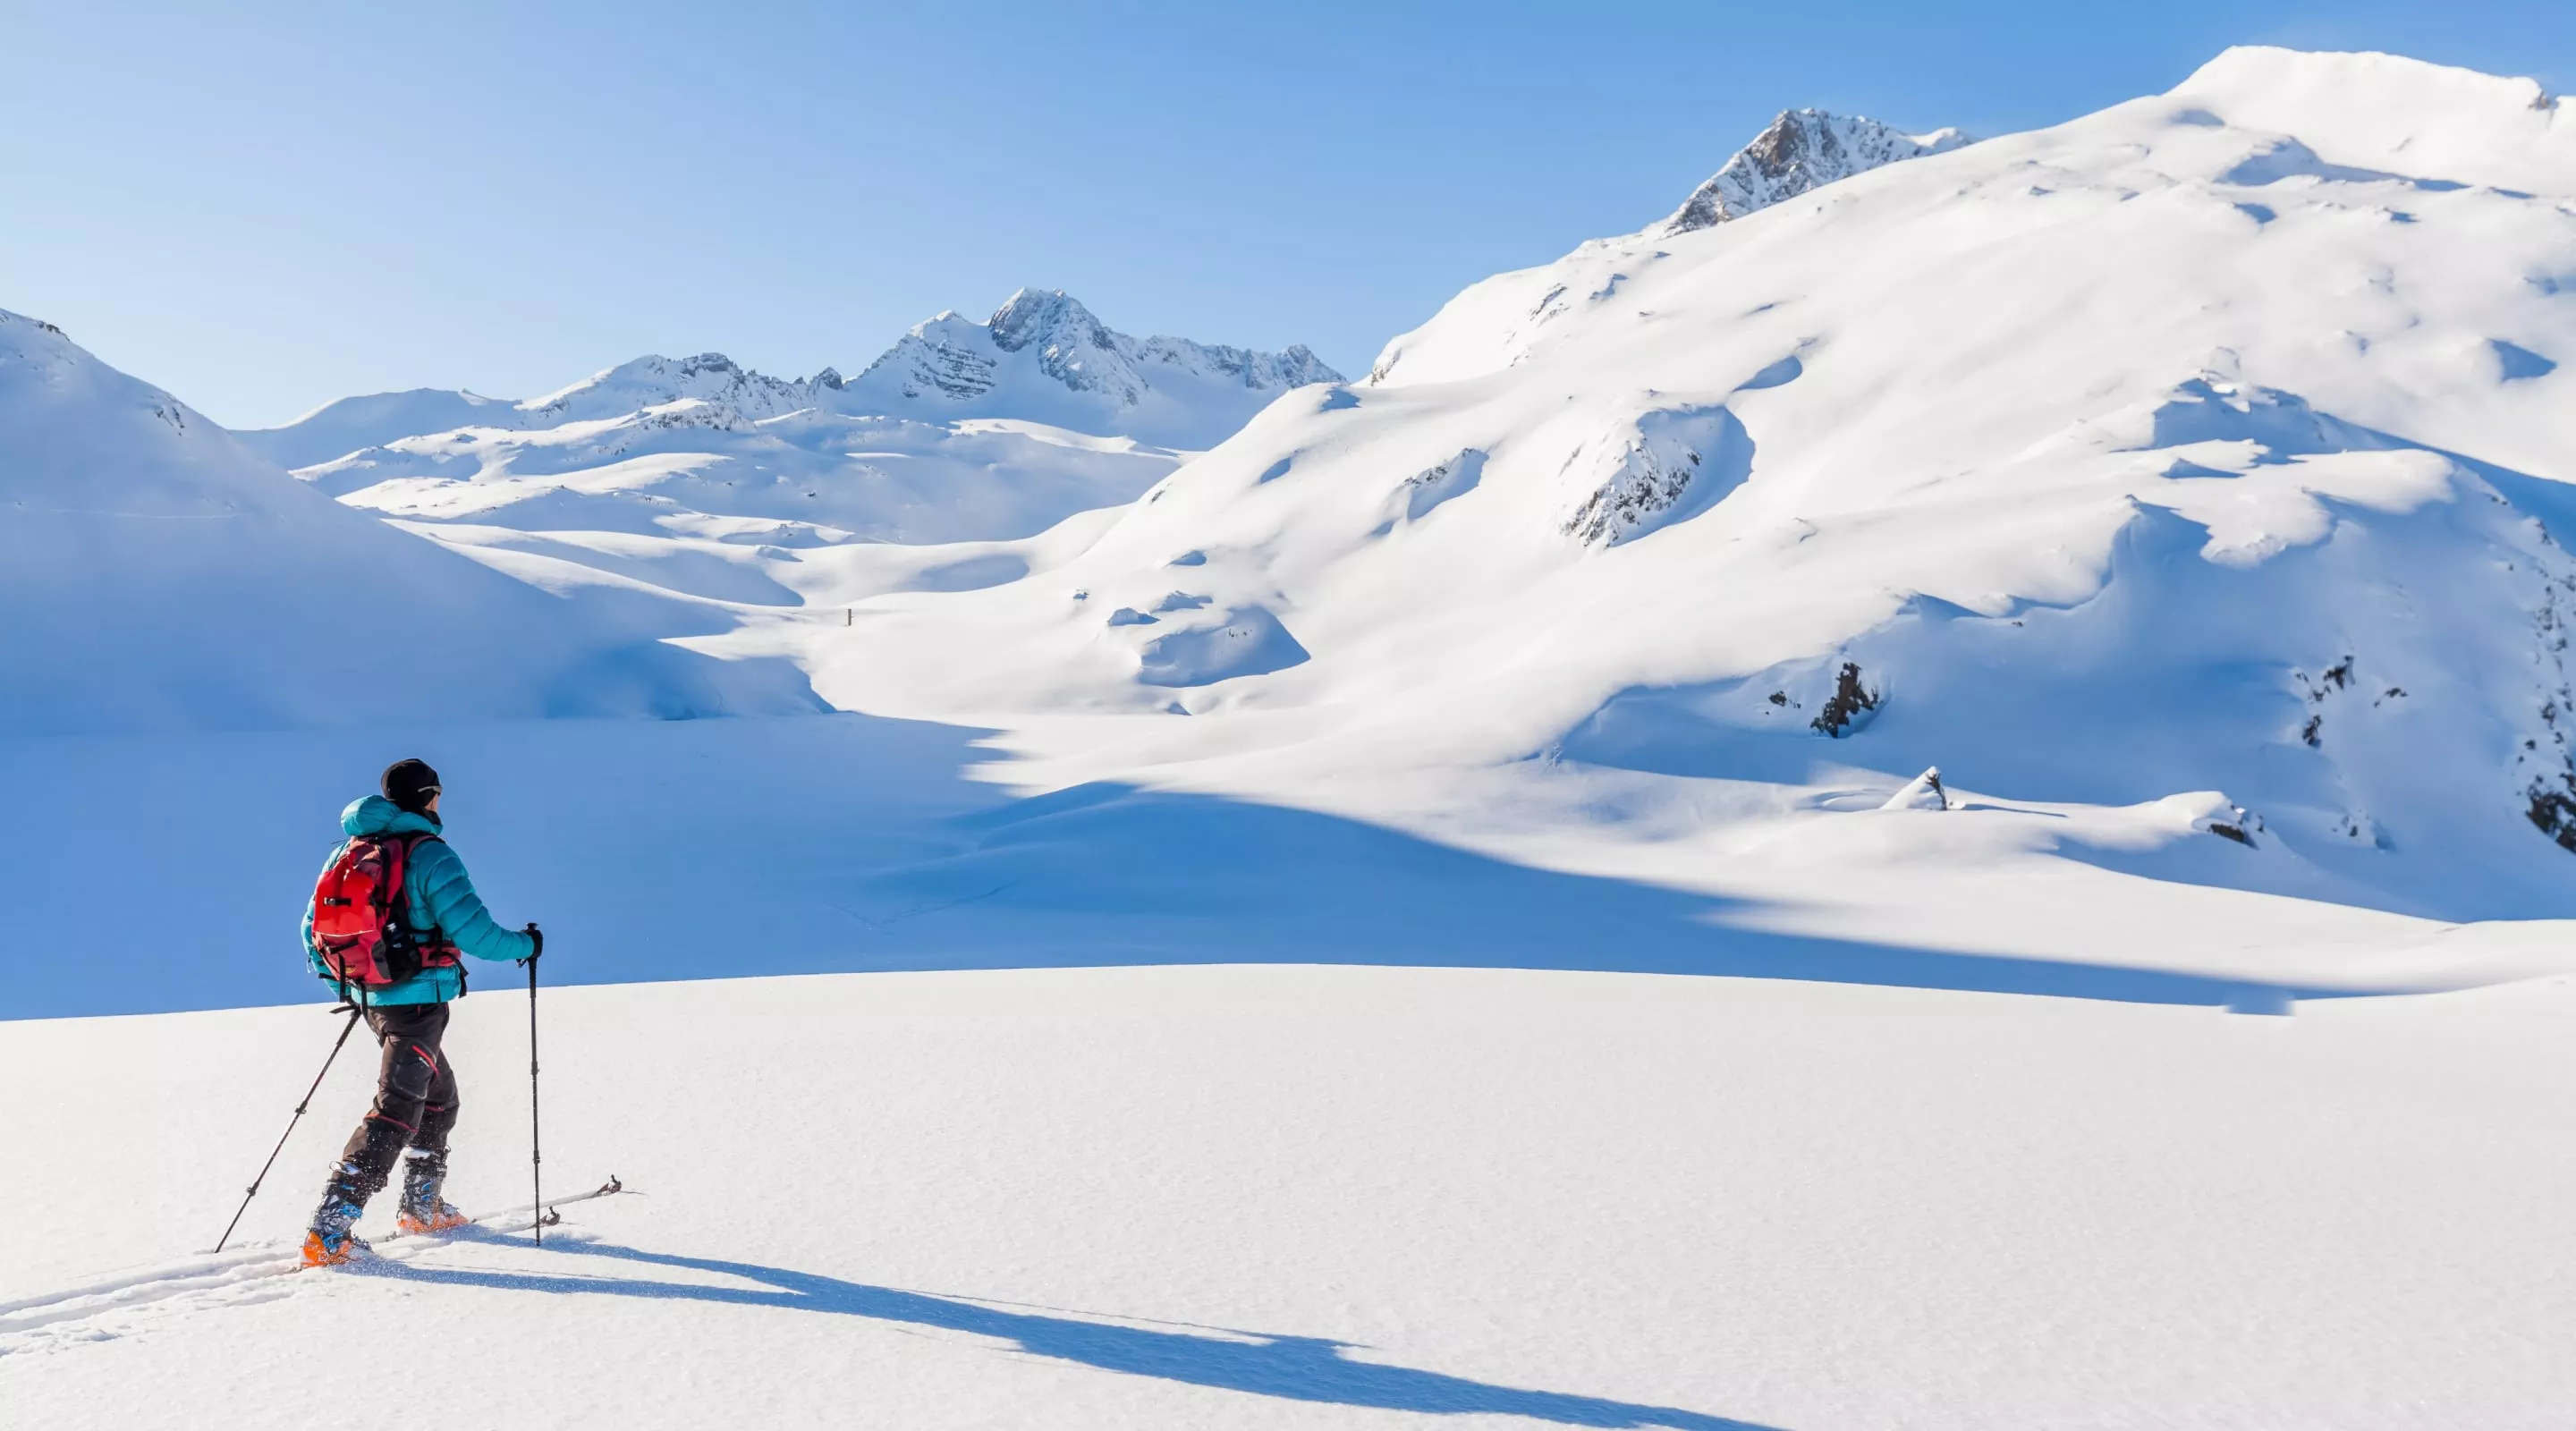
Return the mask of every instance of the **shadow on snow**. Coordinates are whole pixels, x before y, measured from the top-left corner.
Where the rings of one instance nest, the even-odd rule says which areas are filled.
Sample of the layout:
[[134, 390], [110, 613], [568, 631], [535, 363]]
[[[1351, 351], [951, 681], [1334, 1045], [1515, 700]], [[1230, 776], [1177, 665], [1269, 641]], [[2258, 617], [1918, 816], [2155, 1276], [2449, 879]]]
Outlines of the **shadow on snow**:
[[[1090, 785], [1025, 799], [963, 776], [990, 755], [972, 729], [839, 715], [693, 722], [556, 721], [404, 731], [235, 733], [151, 740], [0, 741], [0, 788], [11, 791], [13, 821], [0, 828], [0, 892], [23, 948], [84, 948], [90, 958], [19, 960], [0, 988], [0, 1018], [221, 1007], [327, 998], [297, 949], [294, 914], [335, 834], [335, 813], [394, 755], [421, 753], [445, 775], [450, 835], [497, 915], [544, 921], [550, 981], [583, 983], [888, 970], [1277, 962], [1584, 970], [1762, 977], [2209, 1006], [2241, 1005], [2249, 990], [2224, 979], [2061, 960], [1985, 957], [1740, 928], [1759, 905], [1635, 882], [1533, 869], [1336, 816], [1208, 796]], [[94, 853], [129, 841], [140, 809], [162, 845], [190, 852], [155, 871], [157, 906], [186, 913], [191, 939], [172, 941], [162, 921], [133, 921], [103, 935], [94, 912], [124, 897], [122, 867]], [[2258, 991], [2258, 1001], [2334, 993], [2334, 989]]]
[[1485, 1383], [1451, 1375], [1347, 1358], [1348, 1345], [1321, 1338], [1146, 1328], [998, 1306], [747, 1263], [650, 1252], [605, 1242], [574, 1241], [563, 1244], [569, 1252], [742, 1279], [762, 1287], [729, 1287], [650, 1279], [432, 1269], [402, 1264], [370, 1265], [367, 1274], [433, 1284], [556, 1294], [604, 1295], [797, 1310], [934, 1328], [1009, 1341], [1026, 1353], [1118, 1373], [1282, 1399], [1424, 1413], [1509, 1415], [1568, 1426], [1614, 1428], [1675, 1428], [1679, 1431], [1773, 1431], [1754, 1423], [1691, 1411]]
[[2268, 988], [2194, 974], [2056, 960], [1960, 954], [1741, 928], [1727, 921], [1756, 910], [1752, 902], [1512, 864], [1366, 823], [1305, 811], [1101, 784], [1070, 789], [957, 820], [965, 847], [940, 859], [872, 872], [852, 883], [839, 907], [873, 936], [838, 967], [902, 968], [1239, 962], [1289, 962], [1578, 970], [1770, 978], [2239, 1008], [2350, 992], [2330, 987]]

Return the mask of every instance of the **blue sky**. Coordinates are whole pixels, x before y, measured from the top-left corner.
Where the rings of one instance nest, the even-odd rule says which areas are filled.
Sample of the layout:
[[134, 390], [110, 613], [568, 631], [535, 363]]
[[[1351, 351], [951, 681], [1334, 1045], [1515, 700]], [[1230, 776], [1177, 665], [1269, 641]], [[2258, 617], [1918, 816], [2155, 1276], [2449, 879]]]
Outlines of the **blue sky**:
[[161, 6], [0, 2], [0, 306], [54, 320], [100, 355], [239, 427], [277, 422], [343, 393], [429, 385], [528, 396], [640, 353], [718, 350], [769, 372], [856, 371], [908, 325], [947, 307], [981, 315], [1021, 283], [1067, 288], [1117, 328], [1268, 347], [1303, 341], [1348, 372], [1466, 283], [1658, 217], [1781, 108], [1808, 105], [1988, 134], [2053, 122], [2171, 84], [2231, 42], [2388, 49], [2576, 88], [2576, 4], [2476, 0], [2190, 6], [2035, 4], [1240, 5], [1236, 4]]

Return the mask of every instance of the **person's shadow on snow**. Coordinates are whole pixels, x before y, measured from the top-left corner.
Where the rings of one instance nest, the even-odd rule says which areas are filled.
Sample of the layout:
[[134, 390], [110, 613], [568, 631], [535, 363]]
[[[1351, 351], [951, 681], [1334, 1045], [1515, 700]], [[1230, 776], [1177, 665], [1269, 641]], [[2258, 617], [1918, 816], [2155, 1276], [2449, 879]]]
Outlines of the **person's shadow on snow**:
[[655, 1253], [605, 1242], [566, 1239], [563, 1251], [727, 1276], [766, 1285], [751, 1289], [634, 1278], [489, 1272], [381, 1263], [369, 1271], [408, 1280], [509, 1291], [624, 1296], [787, 1308], [933, 1327], [1012, 1341], [1031, 1354], [1133, 1375], [1296, 1400], [1440, 1414], [1503, 1414], [1572, 1426], [1614, 1428], [1674, 1428], [1678, 1431], [1779, 1431], [1755, 1423], [1680, 1409], [1490, 1384], [1434, 1372], [1348, 1359], [1347, 1345], [1322, 1338], [1151, 1329], [1015, 1310], [747, 1263]]

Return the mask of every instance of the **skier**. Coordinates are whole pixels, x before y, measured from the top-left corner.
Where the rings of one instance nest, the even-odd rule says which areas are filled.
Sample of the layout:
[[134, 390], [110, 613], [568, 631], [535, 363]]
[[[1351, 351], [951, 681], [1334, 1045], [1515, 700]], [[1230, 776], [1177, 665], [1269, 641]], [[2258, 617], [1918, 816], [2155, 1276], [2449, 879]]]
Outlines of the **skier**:
[[[521, 932], [501, 928], [481, 902], [461, 861], [441, 837], [439, 775], [421, 759], [404, 759], [383, 771], [380, 794], [352, 802], [341, 815], [345, 840], [336, 847], [302, 925], [308, 960], [315, 972], [355, 1002], [382, 1048], [374, 1103], [342, 1150], [302, 1247], [306, 1266], [339, 1265], [367, 1246], [351, 1230], [370, 1197], [386, 1184], [396, 1157], [408, 1149], [397, 1228], [405, 1234], [446, 1230], [468, 1220], [442, 1197], [449, 1137], [459, 1109], [458, 1080], [441, 1046], [451, 1000], [463, 996], [467, 982], [459, 953], [494, 961], [533, 961], [542, 950], [542, 935], [532, 921]], [[380, 877], [386, 888], [375, 890], [366, 881]]]

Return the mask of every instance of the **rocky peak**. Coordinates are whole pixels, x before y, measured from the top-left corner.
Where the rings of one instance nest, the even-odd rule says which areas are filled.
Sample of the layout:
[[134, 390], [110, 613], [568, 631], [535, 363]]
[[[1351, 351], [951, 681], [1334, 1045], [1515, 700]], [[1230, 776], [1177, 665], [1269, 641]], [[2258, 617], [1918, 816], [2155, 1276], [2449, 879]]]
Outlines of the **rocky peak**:
[[[858, 387], [886, 387], [905, 402], [932, 397], [957, 404], [983, 401], [1005, 383], [1012, 368], [1025, 365], [1071, 394], [1106, 402], [1114, 410], [1133, 410], [1173, 383], [1203, 383], [1210, 379], [1258, 393], [1279, 391], [1313, 381], [1339, 381], [1341, 377], [1301, 345], [1275, 354], [1165, 337], [1138, 338], [1112, 330], [1066, 292], [1025, 287], [1014, 293], [982, 324], [948, 312], [917, 326], [859, 377]], [[1024, 389], [1018, 397], [1043, 404], [1050, 400]]]
[[1958, 130], [1946, 128], [1921, 135], [1906, 135], [1878, 121], [1809, 108], [1782, 112], [1765, 130], [1694, 191], [1684, 205], [1654, 231], [1666, 235], [1686, 233], [1735, 219], [1830, 183], [1895, 162], [1954, 149], [1971, 141]]
[[1023, 286], [995, 311], [987, 323], [995, 346], [1006, 352], [1015, 352], [1031, 345], [1109, 347], [1114, 336], [1089, 310], [1061, 290], [1039, 290]]

